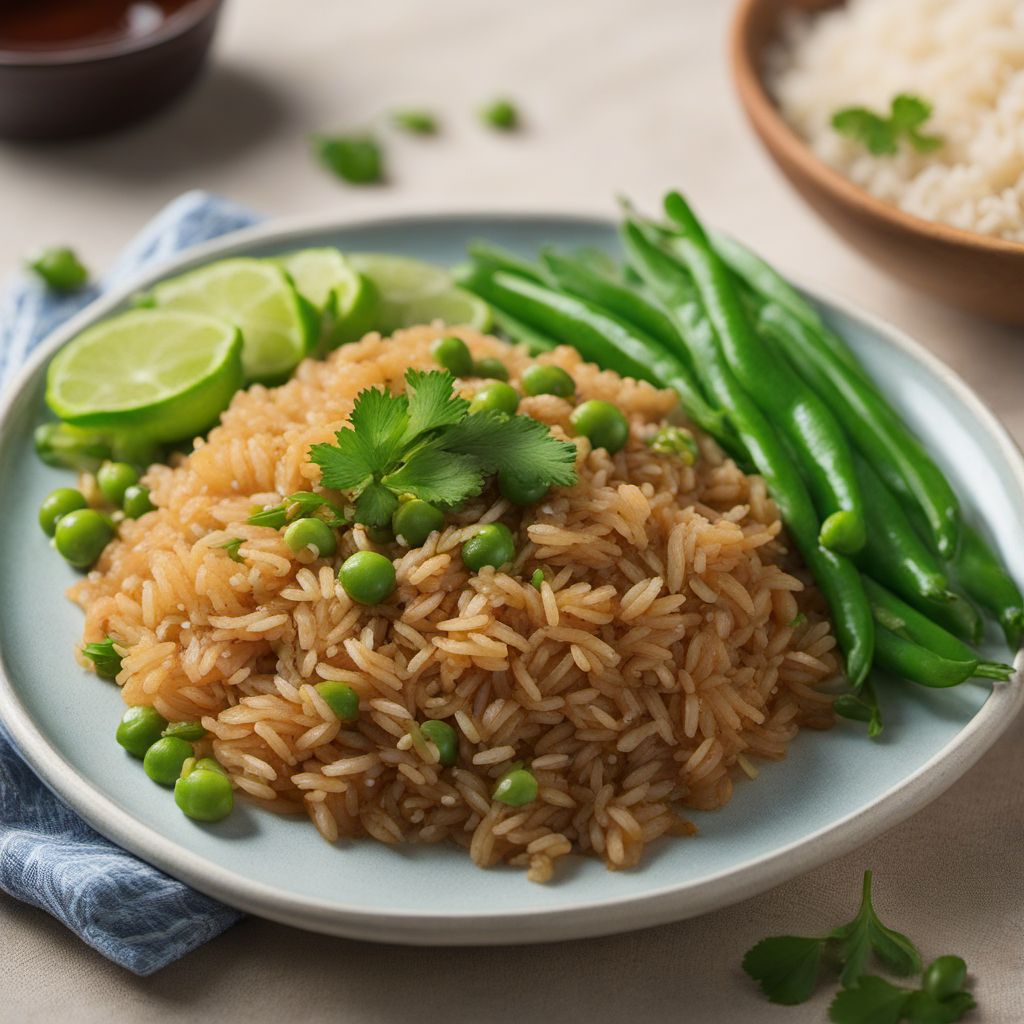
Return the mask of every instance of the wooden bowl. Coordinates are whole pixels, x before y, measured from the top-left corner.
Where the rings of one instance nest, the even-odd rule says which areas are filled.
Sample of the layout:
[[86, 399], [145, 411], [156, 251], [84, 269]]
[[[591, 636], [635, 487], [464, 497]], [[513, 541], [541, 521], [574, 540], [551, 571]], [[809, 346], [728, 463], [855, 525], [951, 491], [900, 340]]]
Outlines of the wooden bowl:
[[819, 159], [783, 118], [767, 90], [763, 77], [763, 54], [777, 39], [781, 16], [790, 10], [817, 11], [837, 5], [837, 0], [740, 0], [732, 27], [730, 47], [734, 79], [743, 108], [759, 138], [793, 186], [830, 226], [880, 268], [947, 302], [1001, 321], [1024, 324], [1024, 245], [987, 236], [916, 217], [868, 193]]
[[119, 128], [136, 121], [167, 104], [193, 82], [206, 59], [223, 0], [193, 0], [174, 13], [155, 31], [135, 38], [127, 36], [97, 44], [46, 50], [0, 49], [0, 137], [23, 140], [53, 139], [87, 135]]

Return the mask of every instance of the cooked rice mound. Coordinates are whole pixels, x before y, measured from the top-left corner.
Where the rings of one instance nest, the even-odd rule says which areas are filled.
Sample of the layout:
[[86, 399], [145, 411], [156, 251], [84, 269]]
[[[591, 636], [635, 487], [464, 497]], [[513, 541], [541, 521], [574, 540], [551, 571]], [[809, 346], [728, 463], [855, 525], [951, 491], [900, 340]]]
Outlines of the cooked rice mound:
[[[491, 489], [461, 508], [421, 549], [382, 548], [396, 563], [398, 587], [387, 605], [369, 608], [351, 602], [334, 575], [352, 551], [373, 546], [360, 526], [345, 532], [332, 560], [292, 553], [277, 530], [245, 524], [252, 508], [319, 485], [319, 468], [307, 461], [310, 444], [333, 440], [360, 389], [382, 385], [399, 392], [407, 366], [429, 368], [437, 328], [419, 327], [343, 347], [324, 362], [306, 361], [287, 385], [239, 392], [209, 439], [172, 467], [154, 466], [145, 477], [158, 510], [122, 525], [119, 537], [70, 596], [86, 610], [85, 643], [113, 636], [124, 655], [119, 681], [127, 704], [152, 704], [169, 720], [201, 719], [210, 736], [199, 747], [226, 766], [236, 787], [272, 811], [307, 813], [326, 840], [367, 835], [386, 843], [456, 841], [483, 867], [506, 861], [545, 882], [557, 859], [572, 852], [596, 854], [612, 869], [636, 866], [647, 843], [664, 834], [691, 835], [683, 808], [713, 809], [729, 801], [737, 774], [756, 775], [751, 757], [780, 759], [801, 724], [822, 728], [831, 722], [830, 698], [815, 688], [839, 670], [823, 602], [786, 550], [777, 511], [758, 476], [746, 476], [706, 437], [696, 466], [651, 450], [645, 442], [676, 406], [673, 394], [596, 369], [567, 347], [539, 358], [468, 330], [457, 331], [476, 356], [498, 356], [509, 368], [513, 385], [530, 362], [554, 362], [574, 376], [578, 397], [615, 401], [631, 421], [630, 443], [614, 457], [577, 437], [579, 483], [525, 509], [510, 506]], [[518, 559], [507, 571], [466, 571], [459, 546], [483, 522], [507, 523], [517, 540]], [[516, 761], [531, 769], [540, 784], [537, 801], [515, 809], [490, 799], [495, 780]], [[409, 726], [430, 718], [448, 719], [461, 739], [457, 766], [441, 768], [436, 749]], [[360, 694], [360, 719], [343, 726], [313, 687], [319, 680], [343, 680]], [[569, 437], [570, 402], [553, 396], [524, 397], [520, 409]], [[222, 546], [241, 537], [240, 564]], [[537, 567], [547, 574], [539, 592], [528, 582]]]

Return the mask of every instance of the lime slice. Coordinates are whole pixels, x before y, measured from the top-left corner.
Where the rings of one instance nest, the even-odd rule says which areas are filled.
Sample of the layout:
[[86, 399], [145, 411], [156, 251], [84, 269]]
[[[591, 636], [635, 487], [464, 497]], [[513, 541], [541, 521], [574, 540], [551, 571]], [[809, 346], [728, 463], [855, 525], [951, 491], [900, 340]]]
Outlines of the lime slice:
[[343, 343], [356, 340], [374, 328], [378, 318], [379, 292], [370, 279], [353, 268], [338, 249], [327, 247], [295, 251], [279, 258], [278, 262], [291, 277], [297, 289], [321, 314], [321, 340], [323, 349], [332, 349]]
[[450, 325], [466, 325], [481, 330], [488, 330], [491, 324], [490, 308], [484, 301], [455, 286], [451, 274], [443, 268], [409, 258], [380, 254], [353, 254], [348, 257], [349, 263], [373, 282], [380, 294], [380, 305], [375, 326], [383, 332], [439, 319]]
[[286, 380], [291, 371], [316, 343], [319, 317], [308, 301], [302, 299], [283, 270], [269, 261], [246, 258], [220, 260], [197, 270], [158, 285], [153, 292], [157, 308], [188, 310], [217, 316], [239, 326], [243, 339], [242, 363], [246, 381], [275, 384]]
[[212, 426], [242, 384], [242, 338], [237, 328], [221, 319], [187, 311], [142, 309], [131, 311], [99, 323], [76, 337], [58, 353], [48, 368], [46, 400], [52, 410], [65, 421], [78, 426], [129, 430], [136, 436], [158, 444], [190, 439]]

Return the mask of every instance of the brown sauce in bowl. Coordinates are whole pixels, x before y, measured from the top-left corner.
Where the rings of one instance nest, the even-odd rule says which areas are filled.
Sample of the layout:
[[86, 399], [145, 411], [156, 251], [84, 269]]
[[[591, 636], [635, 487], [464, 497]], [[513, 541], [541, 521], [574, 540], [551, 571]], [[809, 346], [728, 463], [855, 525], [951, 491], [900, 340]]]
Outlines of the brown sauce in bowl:
[[0, 0], [0, 50], [49, 51], [85, 48], [123, 39], [143, 38], [158, 30], [168, 18], [194, 0]]

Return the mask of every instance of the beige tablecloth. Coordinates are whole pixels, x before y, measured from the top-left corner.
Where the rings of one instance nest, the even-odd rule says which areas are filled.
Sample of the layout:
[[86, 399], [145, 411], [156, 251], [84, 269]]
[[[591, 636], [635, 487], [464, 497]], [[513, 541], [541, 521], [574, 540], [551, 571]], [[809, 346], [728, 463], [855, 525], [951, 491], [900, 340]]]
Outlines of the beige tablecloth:
[[[885, 279], [842, 246], [797, 200], [757, 147], [736, 108], [727, 75], [724, 37], [731, 4], [717, 0], [520, 0], [516, 4], [414, 0], [351, 4], [330, 0], [232, 0], [212, 73], [180, 106], [135, 131], [103, 140], [47, 148], [0, 147], [0, 271], [7, 271], [34, 245], [68, 241], [99, 267], [163, 202], [189, 187], [212, 188], [272, 212], [438, 210], [459, 206], [609, 211], [619, 189], [652, 205], [667, 186], [680, 184], [696, 199], [707, 218], [741, 234], [778, 263], [895, 321], [962, 373], [1022, 439], [1024, 410], [1019, 398], [1024, 356], [1021, 334], [954, 313]], [[756, 899], [696, 920], [629, 935], [543, 947], [441, 950], [394, 948], [323, 938], [252, 918], [157, 977], [140, 981], [106, 962], [39, 911], [0, 897], [0, 1022], [221, 1021], [470, 1022], [807, 1022], [824, 1020], [828, 993], [798, 1009], [765, 1004], [738, 967], [744, 950], [766, 933], [813, 933], [850, 915], [864, 867], [875, 869], [877, 903], [888, 921], [920, 940], [926, 957], [957, 951], [971, 965], [983, 1024], [1024, 1022], [1024, 869], [1022, 861], [1024, 721], [934, 805], [865, 848]], [[327, 178], [309, 161], [307, 136], [312, 130], [360, 125], [404, 103], [435, 107], [445, 115], [445, 133], [436, 139], [395, 138], [390, 148], [392, 185], [351, 191]], [[485, 133], [473, 112], [484, 99], [506, 91], [521, 104], [529, 126], [515, 138]]]

